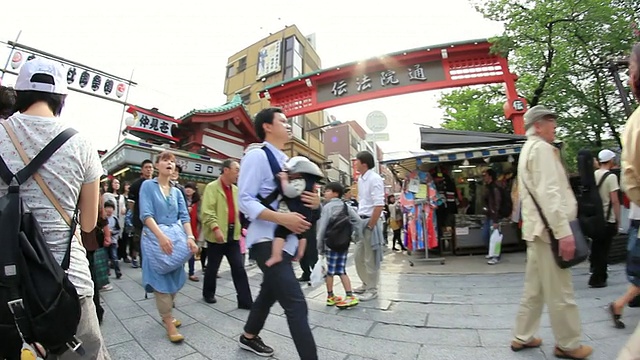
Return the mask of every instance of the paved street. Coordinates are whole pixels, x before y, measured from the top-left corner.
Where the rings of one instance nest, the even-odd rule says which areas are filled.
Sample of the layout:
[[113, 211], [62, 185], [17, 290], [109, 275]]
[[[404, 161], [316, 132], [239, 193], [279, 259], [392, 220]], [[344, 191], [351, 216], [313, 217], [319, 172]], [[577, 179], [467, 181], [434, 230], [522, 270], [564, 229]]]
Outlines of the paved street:
[[[506, 254], [504, 263], [510, 272], [474, 275], [441, 275], [425, 274], [433, 269], [443, 270], [451, 266], [464, 266], [464, 262], [451, 258], [457, 265], [431, 265], [416, 263], [410, 275], [393, 271], [393, 266], [382, 276], [381, 299], [347, 310], [340, 310], [324, 305], [325, 289], [304, 287], [309, 306], [309, 318], [319, 350], [320, 359], [352, 360], [371, 359], [410, 359], [414, 360], [485, 359], [553, 359], [553, 338], [547, 314], [543, 315], [541, 335], [545, 343], [542, 349], [512, 353], [508, 346], [523, 282], [523, 273], [511, 269], [523, 270], [521, 254]], [[123, 264], [124, 275], [121, 280], [111, 280], [115, 290], [102, 293], [107, 312], [102, 330], [113, 359], [216, 359], [257, 359], [259, 358], [238, 348], [236, 341], [248, 312], [236, 308], [235, 293], [227, 266], [221, 269], [217, 304], [207, 305], [201, 298], [201, 283], [188, 282], [177, 299], [176, 315], [184, 324], [180, 330], [186, 337], [185, 344], [173, 345], [167, 340], [152, 298], [145, 299], [141, 285], [141, 271]], [[595, 347], [594, 360], [612, 360], [640, 320], [640, 309], [626, 309], [624, 317], [628, 330], [617, 330], [613, 328], [604, 307], [623, 292], [627, 285], [623, 275], [623, 265], [614, 265], [611, 272], [610, 285], [607, 289], [589, 289], [586, 285], [588, 275], [584, 266], [574, 270], [574, 282], [583, 325], [585, 343]], [[261, 335], [265, 341], [276, 349], [275, 359], [298, 359], [282, 309], [276, 305]], [[248, 271], [254, 297], [257, 293], [261, 277], [257, 267]], [[386, 260], [388, 264], [406, 261], [406, 257], [389, 253]], [[355, 284], [358, 284], [351, 258], [349, 269]], [[487, 271], [498, 272], [499, 267], [487, 267]], [[466, 261], [482, 263], [477, 256]], [[337, 293], [343, 295], [342, 286], [337, 284]]]

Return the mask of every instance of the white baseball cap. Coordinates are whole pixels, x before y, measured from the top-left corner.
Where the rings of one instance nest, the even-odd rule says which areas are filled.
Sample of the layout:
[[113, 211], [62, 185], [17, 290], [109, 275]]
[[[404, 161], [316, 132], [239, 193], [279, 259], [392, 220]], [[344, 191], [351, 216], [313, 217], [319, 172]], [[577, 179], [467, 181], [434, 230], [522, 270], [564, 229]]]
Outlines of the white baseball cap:
[[[65, 95], [68, 93], [65, 69], [61, 63], [41, 57], [37, 57], [24, 63], [20, 70], [15, 86], [15, 91], [35, 91]], [[50, 76], [51, 80], [46, 82], [38, 81], [33, 81], [34, 75], [43, 75]]]
[[598, 157], [599, 162], [603, 163], [608, 162], [614, 159], [616, 155], [614, 152], [608, 149], [604, 149], [599, 152]]

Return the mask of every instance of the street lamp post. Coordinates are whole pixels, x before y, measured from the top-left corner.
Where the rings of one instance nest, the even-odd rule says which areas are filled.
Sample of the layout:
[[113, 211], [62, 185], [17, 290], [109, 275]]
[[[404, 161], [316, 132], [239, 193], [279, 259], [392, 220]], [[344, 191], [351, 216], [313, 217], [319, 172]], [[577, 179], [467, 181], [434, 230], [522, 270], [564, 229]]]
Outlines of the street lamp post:
[[[332, 127], [337, 126], [342, 124], [342, 122], [337, 120], [331, 122], [330, 123], [315, 127], [308, 129], [305, 130], [305, 133], [317, 130], [328, 127]], [[305, 124], [306, 126], [306, 121]]]

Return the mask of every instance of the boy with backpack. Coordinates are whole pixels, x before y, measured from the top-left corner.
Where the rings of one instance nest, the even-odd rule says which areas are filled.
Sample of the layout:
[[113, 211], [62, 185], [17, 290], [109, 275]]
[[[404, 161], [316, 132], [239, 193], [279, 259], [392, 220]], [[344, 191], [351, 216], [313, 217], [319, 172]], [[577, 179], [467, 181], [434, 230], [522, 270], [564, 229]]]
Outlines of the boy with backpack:
[[[327, 306], [336, 306], [341, 309], [356, 306], [360, 301], [354, 296], [349, 276], [346, 272], [346, 264], [352, 231], [361, 220], [353, 208], [341, 200], [345, 188], [339, 183], [333, 182], [326, 185], [324, 193], [326, 202], [322, 209], [322, 213], [317, 225], [318, 254], [326, 255], [327, 263], [327, 274], [326, 278], [327, 296]], [[333, 287], [335, 275], [340, 276], [346, 295], [344, 299], [334, 294]]]
[[108, 201], [104, 203], [104, 207], [106, 218], [110, 232], [109, 245], [108, 244], [109, 252], [109, 258], [115, 271], [117, 279], [121, 279], [122, 275], [119, 265], [118, 256], [118, 241], [120, 237], [120, 227], [118, 219], [115, 213], [115, 205], [112, 201]]

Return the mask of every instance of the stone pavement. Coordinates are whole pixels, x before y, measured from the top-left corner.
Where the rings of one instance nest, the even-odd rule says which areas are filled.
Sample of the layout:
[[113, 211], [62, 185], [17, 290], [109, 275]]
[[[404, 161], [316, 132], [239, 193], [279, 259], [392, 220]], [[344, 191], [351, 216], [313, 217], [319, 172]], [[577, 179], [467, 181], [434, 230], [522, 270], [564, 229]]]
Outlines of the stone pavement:
[[[372, 359], [396, 360], [521, 359], [526, 360], [553, 359], [553, 337], [547, 314], [543, 315], [540, 333], [544, 341], [543, 348], [513, 353], [508, 347], [523, 283], [523, 272], [510, 272], [501, 274], [453, 275], [407, 274], [393, 270], [392, 263], [406, 261], [406, 255], [388, 254], [385, 260], [389, 264], [382, 277], [380, 299], [344, 311], [325, 306], [325, 286], [314, 288], [303, 286], [309, 306], [309, 318], [319, 350], [319, 359], [353, 360]], [[124, 276], [119, 280], [112, 279], [114, 290], [102, 293], [106, 314], [102, 329], [112, 359], [190, 359], [259, 359], [255, 355], [239, 349], [236, 342], [249, 311], [236, 309], [235, 292], [226, 263], [221, 270], [216, 305], [205, 304], [201, 297], [201, 284], [188, 281], [177, 298], [175, 316], [184, 323], [180, 330], [187, 340], [176, 346], [168, 341], [156, 310], [154, 298], [145, 299], [141, 284], [141, 271], [123, 264]], [[603, 289], [589, 289], [586, 284], [588, 275], [585, 267], [574, 269], [574, 283], [582, 320], [585, 343], [595, 347], [594, 360], [613, 360], [640, 320], [640, 309], [625, 309], [624, 320], [629, 328], [622, 330], [614, 329], [604, 306], [624, 292], [627, 285], [621, 265], [613, 265], [610, 274], [610, 287]], [[275, 305], [261, 335], [267, 344], [275, 348], [275, 359], [298, 359], [281, 306]], [[257, 295], [262, 274], [255, 267], [248, 270], [253, 295]], [[521, 254], [505, 254], [505, 263], [513, 263], [523, 270]], [[442, 266], [416, 263], [412, 270], [420, 271]], [[350, 258], [349, 270], [355, 285], [359, 282]], [[456, 266], [466, 267], [461, 259], [455, 259]], [[338, 283], [335, 293], [343, 295], [342, 287]], [[475, 257], [467, 261], [481, 263], [480, 258]], [[499, 267], [487, 267], [487, 271], [499, 271]]]

